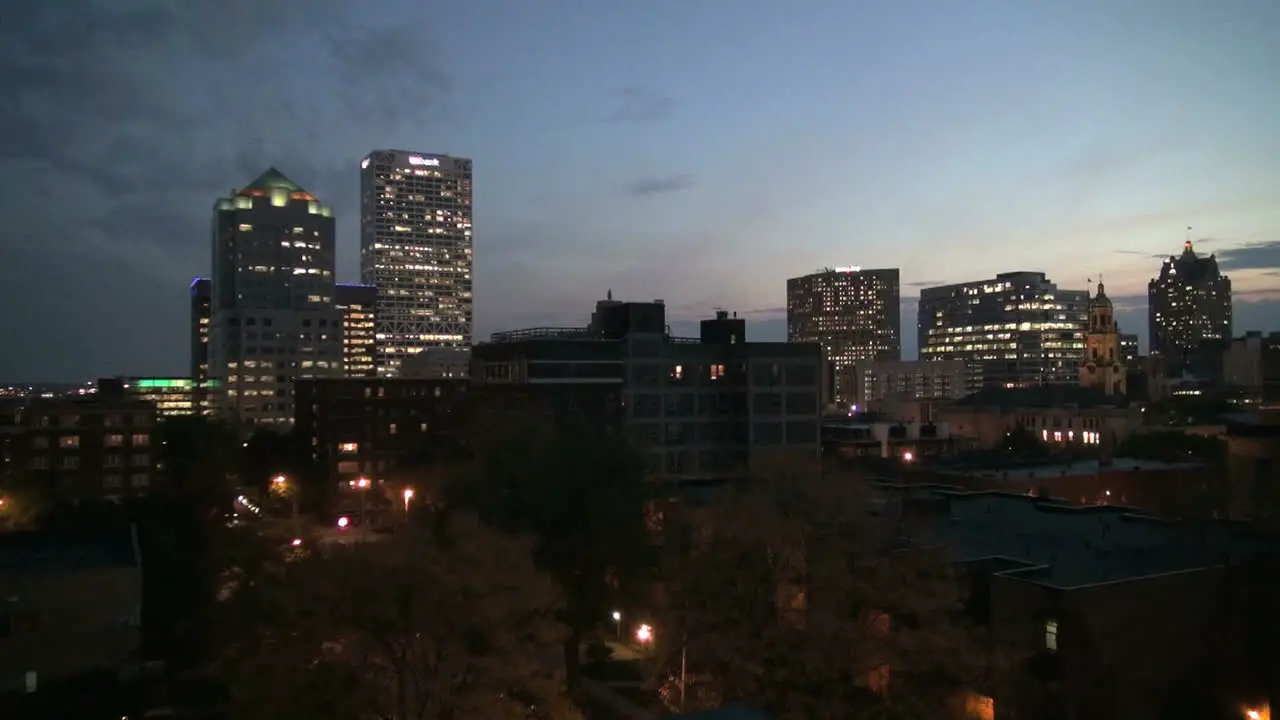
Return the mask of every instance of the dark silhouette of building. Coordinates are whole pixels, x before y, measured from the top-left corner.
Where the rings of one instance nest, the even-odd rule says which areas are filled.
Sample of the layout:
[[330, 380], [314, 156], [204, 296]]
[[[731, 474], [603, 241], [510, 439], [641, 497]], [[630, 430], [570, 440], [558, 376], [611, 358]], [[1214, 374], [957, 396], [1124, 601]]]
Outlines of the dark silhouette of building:
[[195, 414], [208, 415], [212, 410], [210, 391], [209, 360], [209, 345], [211, 328], [212, 308], [211, 301], [212, 285], [210, 279], [197, 277], [192, 282], [190, 289], [190, 376], [192, 383], [192, 402]]
[[122, 393], [100, 392], [94, 395], [33, 401], [21, 410], [18, 433], [13, 442], [13, 473], [25, 488], [35, 490], [51, 499], [115, 498], [146, 493], [156, 478], [156, 449], [152, 442], [157, 416], [156, 406], [150, 402], [127, 397]]
[[1182, 254], [1165, 258], [1159, 276], [1149, 281], [1148, 292], [1150, 353], [1166, 357], [1166, 371], [1171, 377], [1190, 369], [1192, 357], [1205, 341], [1228, 342], [1232, 336], [1232, 294], [1230, 278], [1220, 273], [1215, 255], [1204, 257], [1195, 254], [1192, 241], [1186, 240]]
[[296, 387], [297, 406], [296, 431], [308, 439], [315, 460], [331, 487], [348, 488], [363, 477], [374, 486], [398, 479], [398, 475], [433, 463], [459, 460], [469, 442], [469, 382], [465, 379], [360, 378], [314, 378], [298, 380]]
[[591, 325], [579, 328], [538, 328], [495, 334], [490, 341], [473, 348], [472, 381], [481, 387], [524, 386], [546, 396], [556, 423], [622, 427], [645, 451], [649, 473], [680, 481], [728, 479], [746, 474], [756, 451], [781, 449], [818, 456], [822, 352], [817, 344], [747, 342], [745, 321], [722, 310], [701, 323], [700, 338], [681, 338], [670, 335], [662, 302], [615, 302], [610, 298], [599, 304]]

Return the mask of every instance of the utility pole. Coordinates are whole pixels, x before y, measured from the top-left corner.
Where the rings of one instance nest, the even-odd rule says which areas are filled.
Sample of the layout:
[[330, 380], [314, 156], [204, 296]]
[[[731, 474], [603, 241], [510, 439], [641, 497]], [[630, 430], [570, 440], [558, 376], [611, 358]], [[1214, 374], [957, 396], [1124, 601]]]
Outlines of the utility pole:
[[681, 662], [679, 684], [679, 706], [682, 713], [685, 711], [686, 699], [686, 680], [687, 658], [687, 637], [682, 643]]

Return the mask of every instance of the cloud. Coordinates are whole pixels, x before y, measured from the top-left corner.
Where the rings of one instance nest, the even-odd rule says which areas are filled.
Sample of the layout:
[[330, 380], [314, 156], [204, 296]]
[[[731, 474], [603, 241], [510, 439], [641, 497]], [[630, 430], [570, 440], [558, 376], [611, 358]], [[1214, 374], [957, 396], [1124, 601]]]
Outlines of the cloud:
[[[0, 247], [0, 269], [7, 280], [21, 267], [48, 280], [24, 285], [25, 301], [47, 312], [11, 314], [2, 321], [4, 337], [46, 338], [41, 323], [60, 329], [59, 340], [32, 346], [42, 357], [63, 350], [88, 367], [154, 363], [156, 343], [185, 338], [185, 320], [164, 327], [154, 315], [166, 287], [182, 294], [191, 275], [208, 272], [208, 219], [214, 199], [274, 165], [337, 209], [341, 237], [353, 234], [356, 224], [355, 168], [371, 132], [386, 138], [411, 137], [449, 107], [449, 72], [419, 30], [429, 11], [413, 16], [370, 13], [340, 0], [315, 0], [301, 13], [287, 0], [231, 0], [221, 3], [171, 3], [164, 0], [65, 0], [55, 3], [17, 2], [6, 4], [0, 26], [0, 83], [6, 88], [6, 112], [0, 115], [0, 173], [12, 179], [0, 201], [6, 225]], [[161, 339], [95, 344], [85, 327], [104, 327], [104, 337], [127, 337], [138, 324], [151, 325]], [[19, 374], [32, 357], [0, 357], [0, 378]], [[186, 355], [180, 348], [163, 356], [172, 363]], [[112, 313], [96, 313], [105, 300]]]
[[924, 280], [922, 281], [915, 281], [904, 283], [907, 287], [918, 288], [942, 286], [947, 284], [947, 281], [941, 280]]
[[1219, 251], [1216, 255], [1219, 267], [1226, 270], [1267, 269], [1280, 268], [1280, 240], [1247, 244], [1239, 247]]
[[626, 190], [628, 194], [641, 197], [666, 193], [676, 192], [691, 188], [696, 184], [696, 178], [688, 173], [668, 176], [645, 178], [638, 179], [627, 186]]
[[637, 86], [628, 86], [617, 93], [615, 109], [604, 118], [605, 123], [646, 123], [662, 121], [670, 116], [675, 106], [674, 99], [649, 89]]

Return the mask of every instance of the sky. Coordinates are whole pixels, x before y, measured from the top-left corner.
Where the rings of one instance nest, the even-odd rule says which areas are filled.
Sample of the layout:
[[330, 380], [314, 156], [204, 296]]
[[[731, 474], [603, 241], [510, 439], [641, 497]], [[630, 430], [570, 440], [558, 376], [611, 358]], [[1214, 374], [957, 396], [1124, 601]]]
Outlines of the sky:
[[416, 0], [229, 0], [175, 3], [165, 0], [11, 0], [0, 5], [0, 219], [0, 378], [11, 381], [76, 381], [111, 375], [185, 375], [189, 369], [189, 281], [208, 272], [213, 201], [273, 165], [336, 209], [339, 280], [358, 280], [358, 164], [372, 148], [392, 148], [471, 157], [475, 174], [475, 337], [524, 326], [580, 324], [609, 289], [620, 299], [664, 299], [677, 333], [721, 306], [749, 317], [749, 340], [785, 337], [785, 279], [829, 265], [902, 268], [904, 357], [915, 357], [914, 300], [920, 286], [982, 279], [1010, 270], [1042, 270], [1062, 287], [1082, 289], [1102, 275], [1120, 310], [1121, 330], [1145, 334], [1145, 283], [1190, 234], [1233, 277], [1237, 331], [1280, 329], [1280, 115], [1280, 3], [1251, 0], [659, 0], [479, 0], [427, 3]]

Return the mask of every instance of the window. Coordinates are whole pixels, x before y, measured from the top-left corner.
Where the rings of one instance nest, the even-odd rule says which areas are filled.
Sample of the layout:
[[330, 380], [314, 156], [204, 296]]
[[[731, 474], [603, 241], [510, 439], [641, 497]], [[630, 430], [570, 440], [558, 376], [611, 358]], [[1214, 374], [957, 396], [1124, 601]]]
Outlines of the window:
[[59, 445], [61, 448], [72, 449], [79, 447], [79, 437], [75, 435], [67, 435], [59, 437]]
[[1051, 652], [1056, 652], [1058, 649], [1058, 621], [1050, 619], [1045, 621], [1045, 649]]
[[123, 435], [119, 434], [109, 434], [104, 437], [104, 445], [107, 447], [120, 447], [123, 443]]
[[356, 453], [358, 450], [358, 443], [352, 442], [347, 442], [339, 444], [339, 451], [342, 453]]
[[34, 449], [47, 449], [49, 446], [49, 441], [47, 437], [41, 436], [32, 438], [31, 444]]
[[133, 433], [131, 440], [132, 445], [136, 447], [145, 447], [149, 445], [149, 435], [146, 433]]
[[135, 454], [132, 458], [132, 465], [136, 467], [147, 467], [150, 463], [150, 459], [148, 454]]
[[715, 380], [724, 377], [725, 373], [725, 366], [722, 364], [714, 364], [710, 366], [710, 379]]
[[110, 474], [103, 477], [103, 487], [108, 489], [113, 488], [119, 488], [122, 483], [122, 476], [114, 474]]
[[59, 459], [59, 467], [62, 469], [75, 469], [79, 467], [79, 463], [78, 462], [79, 458], [74, 456], [64, 456]]
[[149, 475], [144, 473], [136, 473], [131, 476], [131, 485], [136, 488], [141, 488], [149, 486]]

